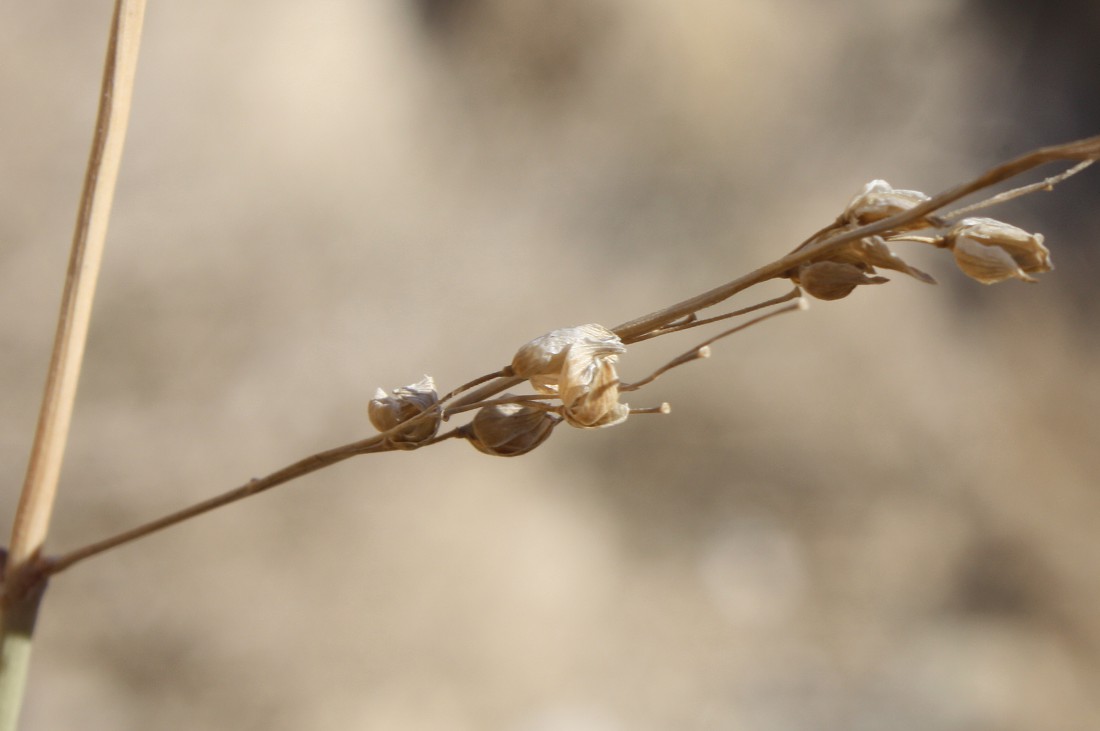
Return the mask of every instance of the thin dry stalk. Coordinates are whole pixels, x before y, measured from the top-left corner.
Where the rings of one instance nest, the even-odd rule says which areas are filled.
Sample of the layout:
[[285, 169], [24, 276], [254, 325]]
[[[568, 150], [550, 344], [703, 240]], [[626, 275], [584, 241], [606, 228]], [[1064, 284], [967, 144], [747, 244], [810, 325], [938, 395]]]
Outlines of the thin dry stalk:
[[[699, 320], [697, 312], [720, 303], [750, 287], [787, 275], [805, 262], [825, 259], [853, 242], [901, 229], [916, 221], [928, 218], [948, 204], [1046, 163], [1063, 160], [1084, 161], [1100, 159], [1100, 136], [1040, 149], [993, 168], [971, 180], [900, 213], [860, 227], [826, 226], [788, 255], [739, 278], [697, 296], [623, 324], [611, 331], [624, 344], [631, 344], [665, 334], [745, 314], [786, 302], [799, 295], [798, 291], [730, 313]], [[439, 402], [419, 415], [373, 437], [319, 453], [208, 500], [124, 532], [38, 563], [38, 571], [44, 576], [55, 574], [85, 559], [209, 511], [256, 494], [358, 454], [417, 448], [390, 442], [389, 437], [431, 418], [444, 420], [453, 415], [483, 407], [511, 403], [534, 405], [533, 399], [546, 399], [545, 395], [494, 397], [525, 381], [509, 366], [471, 381], [445, 395]], [[635, 384], [623, 384], [623, 390], [636, 390], [670, 368], [706, 356], [708, 344], [761, 320], [799, 307], [801, 303], [784, 307], [714, 336], [658, 371], [654, 375]], [[1080, 165], [1066, 172], [1025, 188], [1030, 191], [1047, 188], [1081, 169]], [[450, 432], [418, 445], [426, 446], [460, 434]], [[631, 409], [631, 413], [665, 413], [666, 407], [651, 409]]]
[[45, 542], [56, 493], [86, 341], [94, 295], [126, 133], [145, 6], [144, 0], [116, 0], [112, 22], [95, 132], [83, 188], [46, 387], [23, 490], [16, 511], [4, 580], [0, 673], [0, 731], [16, 728], [29, 663], [32, 631], [43, 586], [36, 580], [37, 562]]
[[[932, 214], [955, 201], [1045, 164], [1060, 161], [1083, 161], [1100, 159], [1100, 135], [1069, 143], [1041, 148], [994, 167], [970, 181], [951, 188], [906, 211], [864, 226], [839, 232], [811, 245], [803, 245], [790, 254], [748, 274], [697, 296], [618, 326], [613, 331], [627, 344], [634, 342], [656, 329], [719, 303], [752, 286], [778, 277], [804, 263], [841, 249], [846, 244], [902, 227]], [[1044, 188], [1051, 183], [1043, 181]]]

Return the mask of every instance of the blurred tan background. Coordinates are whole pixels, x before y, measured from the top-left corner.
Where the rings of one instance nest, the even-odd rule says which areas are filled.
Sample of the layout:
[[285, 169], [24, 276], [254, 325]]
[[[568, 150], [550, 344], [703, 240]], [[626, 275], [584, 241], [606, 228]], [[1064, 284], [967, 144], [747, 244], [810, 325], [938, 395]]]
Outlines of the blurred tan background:
[[[630, 400], [638, 406], [671, 401], [674, 413], [591, 433], [565, 429], [527, 458], [493, 460], [460, 443], [354, 460], [79, 566], [54, 580], [41, 618], [24, 729], [330, 729], [548, 731], [719, 730], [1068, 731], [1100, 728], [1100, 420], [1100, 378], [1094, 283], [1100, 271], [1100, 177], [1092, 170], [1060, 188], [993, 213], [1046, 235], [1058, 269], [1033, 287], [1012, 281], [991, 289], [964, 279], [941, 253], [917, 251], [910, 259], [942, 281], [935, 289], [905, 278], [744, 332]], [[193, 1], [149, 5], [131, 127], [50, 548], [64, 551], [230, 488], [311, 453], [369, 435], [365, 406], [373, 392], [433, 375], [444, 390], [506, 362], [519, 344], [552, 328], [594, 321], [611, 326], [711, 287], [779, 256], [826, 222], [872, 177], [933, 193], [1034, 146], [1100, 133], [1100, 9], [1090, 0], [1051, 2], [1006, 14], [1005, 4], [964, 1], [324, 0], [313, 2]], [[0, 240], [2, 524], [10, 525], [37, 411], [98, 92], [110, 1], [0, 5]], [[633, 348], [621, 364], [628, 381], [693, 343], [690, 337]]]

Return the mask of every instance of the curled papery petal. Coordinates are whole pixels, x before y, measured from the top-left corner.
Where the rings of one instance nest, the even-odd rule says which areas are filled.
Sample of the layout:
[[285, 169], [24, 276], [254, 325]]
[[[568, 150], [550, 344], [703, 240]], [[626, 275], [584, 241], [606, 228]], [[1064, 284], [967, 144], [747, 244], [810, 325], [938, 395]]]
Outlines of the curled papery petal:
[[845, 263], [830, 260], [810, 263], [802, 265], [793, 279], [807, 294], [822, 300], [836, 300], [847, 296], [859, 285], [887, 283], [889, 279], [879, 276], [870, 276], [861, 268], [855, 264]]
[[627, 350], [616, 334], [598, 324], [586, 324], [552, 331], [529, 342], [520, 348], [514, 356], [511, 366], [516, 375], [530, 380], [531, 384], [539, 393], [556, 395], [560, 392], [562, 375], [565, 371], [575, 372], [577, 368], [601, 360], [613, 361]]
[[1017, 227], [990, 218], [968, 218], [961, 221], [951, 228], [946, 237], [947, 245], [953, 252], [957, 265], [965, 274], [984, 284], [992, 284], [1014, 278], [1030, 282], [1038, 281], [1030, 274], [1046, 272], [1053, 270], [1049, 250], [1043, 245], [1043, 235], [1029, 233]]
[[[928, 200], [928, 196], [918, 191], [894, 189], [890, 184], [883, 180], [876, 179], [866, 184], [861, 192], [854, 197], [846, 208], [842, 217], [845, 221], [859, 225], [864, 225], [890, 217], [908, 210]], [[926, 227], [928, 223], [921, 219], [908, 226], [903, 226], [901, 230]]]
[[526, 454], [544, 442], [561, 419], [543, 409], [515, 403], [493, 404], [481, 408], [468, 426], [463, 428], [463, 434], [471, 444], [481, 452], [495, 456], [511, 457]]
[[585, 403], [576, 408], [565, 408], [562, 412], [566, 422], [575, 427], [582, 428], [600, 428], [618, 425], [627, 419], [630, 413], [629, 404], [615, 402], [608, 408], [603, 410], [591, 409]]
[[859, 240], [852, 248], [859, 260], [866, 265], [902, 272], [923, 282], [930, 284], [936, 284], [935, 279], [926, 273], [908, 264], [889, 248], [884, 239], [879, 236], [872, 236]]
[[613, 332], [596, 323], [552, 331], [521, 347], [512, 361], [512, 369], [516, 375], [527, 378], [538, 393], [559, 396], [562, 403], [561, 414], [569, 424], [582, 428], [602, 427], [620, 423], [627, 418], [629, 407], [619, 403], [618, 378], [614, 364], [626, 348]]
[[613, 364], [609, 359], [598, 359], [588, 365], [576, 364], [573, 372], [566, 374], [562, 380], [563, 386], [560, 396], [563, 405], [562, 415], [570, 425], [581, 428], [593, 428], [611, 426], [625, 421], [629, 414], [629, 405], [619, 403], [619, 380]]
[[[379, 387], [368, 406], [368, 415], [371, 422], [380, 432], [388, 431], [434, 407], [439, 401], [433, 379], [427, 375], [416, 384], [394, 388], [392, 397]], [[441, 414], [436, 413], [390, 435], [389, 440], [394, 444], [414, 445], [434, 437], [438, 430], [442, 418]]]

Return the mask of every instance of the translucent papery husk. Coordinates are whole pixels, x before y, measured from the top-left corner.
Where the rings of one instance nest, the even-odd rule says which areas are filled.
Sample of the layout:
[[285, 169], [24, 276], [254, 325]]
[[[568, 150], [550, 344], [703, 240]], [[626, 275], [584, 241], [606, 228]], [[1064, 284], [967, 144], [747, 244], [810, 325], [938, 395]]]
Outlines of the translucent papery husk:
[[557, 395], [560, 391], [563, 372], [604, 358], [613, 359], [626, 350], [618, 336], [603, 326], [596, 324], [588, 324], [552, 331], [531, 341], [520, 348], [514, 356], [511, 366], [515, 375], [528, 379], [535, 390], [542, 394]]
[[616, 402], [606, 409], [595, 407], [583, 402], [573, 407], [563, 407], [562, 414], [566, 422], [575, 427], [587, 429], [608, 427], [617, 425], [623, 422], [629, 417], [630, 409], [628, 404]]
[[563, 406], [562, 415], [570, 425], [581, 428], [597, 428], [615, 425], [625, 421], [629, 414], [629, 405], [619, 403], [619, 381], [611, 356], [577, 368], [572, 372], [566, 372], [562, 377], [563, 388], [560, 396]]
[[528, 453], [544, 442], [561, 419], [543, 409], [515, 403], [489, 405], [480, 409], [463, 433], [471, 444], [481, 452], [495, 456], [512, 457]]
[[952, 249], [958, 266], [968, 276], [984, 284], [992, 284], [1014, 278], [1030, 282], [1038, 281], [1030, 274], [1047, 272], [1053, 269], [1049, 250], [1045, 247], [1043, 234], [1029, 232], [998, 220], [986, 218], [968, 218], [961, 221], [951, 228], [947, 236], [948, 246]]
[[[408, 386], [394, 388], [392, 397], [379, 387], [368, 406], [368, 415], [371, 422], [379, 431], [386, 432], [434, 407], [439, 401], [433, 379], [426, 375], [420, 382]], [[432, 438], [437, 434], [443, 417], [437, 413], [395, 432], [388, 437], [391, 443], [414, 445]]]
[[[864, 225], [885, 219], [906, 211], [931, 199], [920, 191], [894, 189], [886, 180], [876, 179], [866, 184], [861, 192], [851, 200], [845, 210], [842, 220], [857, 225]], [[897, 231], [908, 231], [929, 227], [930, 223], [925, 219], [919, 219], [909, 224], [898, 228]]]
[[888, 282], [886, 278], [878, 276], [869, 276], [864, 268], [856, 264], [827, 260], [829, 261], [813, 262], [802, 265], [793, 279], [807, 294], [822, 300], [835, 300], [848, 296], [858, 285], [880, 284]]
[[926, 283], [935, 284], [934, 278], [906, 262], [891, 250], [884, 239], [878, 235], [851, 242], [828, 254], [828, 258], [806, 263], [787, 275], [807, 293], [818, 299], [831, 300], [843, 298], [852, 292], [857, 285], [881, 284], [890, 280], [877, 275], [876, 267], [900, 272]]

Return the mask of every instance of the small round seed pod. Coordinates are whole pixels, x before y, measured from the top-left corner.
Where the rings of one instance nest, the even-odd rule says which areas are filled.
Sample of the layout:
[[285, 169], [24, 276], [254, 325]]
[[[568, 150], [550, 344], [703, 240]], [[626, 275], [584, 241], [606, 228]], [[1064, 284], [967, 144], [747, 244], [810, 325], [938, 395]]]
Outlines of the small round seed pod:
[[889, 279], [879, 276], [868, 276], [865, 270], [854, 264], [826, 260], [806, 264], [800, 267], [794, 280], [807, 294], [822, 300], [836, 300], [847, 296], [859, 285], [887, 283]]
[[534, 389], [541, 394], [559, 396], [562, 406], [561, 413], [570, 425], [580, 428], [597, 428], [621, 423], [629, 415], [629, 406], [619, 403], [618, 376], [614, 367], [619, 355], [626, 352], [626, 348], [615, 333], [598, 324], [588, 324], [552, 331], [531, 341], [519, 349], [510, 365], [514, 373], [529, 380]]
[[1042, 234], [1032, 234], [1012, 225], [991, 218], [968, 218], [960, 221], [950, 229], [946, 238], [947, 244], [952, 251], [958, 266], [966, 275], [984, 284], [992, 284], [1014, 278], [1030, 282], [1038, 281], [1030, 274], [1052, 271], [1053, 267], [1048, 249], [1044, 246]]
[[512, 457], [528, 453], [547, 439], [561, 419], [546, 410], [517, 403], [505, 403], [486, 406], [479, 410], [472, 421], [462, 429], [462, 434], [478, 451], [495, 456]]
[[626, 349], [617, 335], [599, 324], [586, 324], [552, 331], [529, 342], [520, 348], [514, 356], [511, 366], [515, 375], [529, 379], [532, 386], [541, 394], [557, 395], [563, 387], [562, 380], [568, 373], [573, 373], [603, 361], [614, 362], [619, 354], [625, 353]]
[[[439, 401], [433, 379], [426, 375], [420, 382], [408, 386], [395, 388], [392, 397], [379, 387], [368, 406], [368, 414], [371, 422], [380, 432], [386, 432], [434, 407]], [[388, 441], [395, 446], [411, 447], [428, 440], [435, 436], [442, 420], [441, 413], [437, 412], [389, 435]]]
[[[885, 180], [876, 179], [866, 184], [862, 191], [849, 202], [842, 217], [844, 221], [858, 225], [864, 225], [891, 217], [908, 210], [928, 200], [928, 196], [918, 191], [893, 189]], [[906, 229], [928, 227], [928, 221], [921, 219], [911, 224], [901, 228]]]

